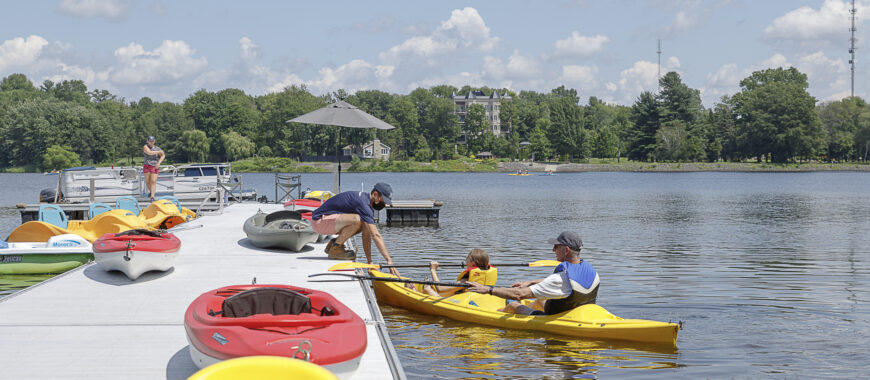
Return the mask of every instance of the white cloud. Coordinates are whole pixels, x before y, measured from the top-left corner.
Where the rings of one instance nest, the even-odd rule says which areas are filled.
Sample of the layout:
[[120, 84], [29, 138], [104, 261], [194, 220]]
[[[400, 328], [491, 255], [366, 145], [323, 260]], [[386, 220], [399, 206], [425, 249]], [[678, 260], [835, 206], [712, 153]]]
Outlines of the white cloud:
[[620, 89], [630, 97], [635, 97], [644, 91], [654, 91], [657, 86], [658, 78], [658, 64], [647, 61], [636, 61], [632, 67], [624, 70], [620, 73], [620, 78], [618, 82]]
[[562, 67], [562, 73], [559, 79], [562, 82], [572, 87], [577, 87], [585, 92], [592, 88], [597, 86], [596, 78], [598, 73], [598, 68], [594, 66], [566, 65]]
[[17, 37], [3, 42], [0, 46], [0, 73], [5, 72], [8, 70], [27, 67], [35, 61], [40, 55], [43, 49], [48, 43], [43, 37], [32, 35], [25, 39], [21, 37]]
[[758, 67], [758, 69], [762, 69], [783, 67], [787, 68], [792, 66], [784, 55], [777, 53], [772, 56], [766, 60], [762, 61]]
[[523, 55], [516, 49], [508, 60], [508, 64], [504, 64], [501, 59], [489, 56], [484, 57], [481, 72], [483, 78], [497, 81], [507, 79], [517, 80], [534, 78], [540, 76], [542, 71], [540, 67], [540, 62], [535, 58]]
[[573, 31], [571, 36], [567, 38], [559, 40], [555, 42], [555, 51], [554, 56], [558, 58], [581, 58], [589, 56], [603, 50], [606, 44], [610, 42], [610, 38], [602, 35], [598, 35], [590, 37], [580, 35], [577, 31]]
[[[463, 9], [453, 10], [449, 19], [444, 21], [435, 29], [431, 35], [412, 37], [400, 44], [392, 47], [385, 52], [380, 53], [380, 59], [391, 64], [410, 57], [418, 57], [429, 58], [454, 52], [461, 48], [484, 52], [491, 51], [498, 42], [500, 38], [490, 36], [490, 30], [475, 8], [467, 7]], [[437, 65], [436, 61], [429, 62]]]
[[246, 37], [242, 37], [239, 42], [241, 50], [241, 58], [244, 60], [255, 59], [260, 58], [261, 54], [261, 49], [258, 45], [254, 44], [250, 38]]
[[[848, 30], [847, 24], [850, 14], [851, 3], [839, 0], [825, 0], [821, 7], [817, 10], [808, 6], [804, 6], [789, 12], [782, 16], [775, 19], [772, 24], [764, 29], [764, 38], [770, 40], [789, 40], [801, 42], [826, 41], [840, 41]], [[858, 8], [866, 8], [868, 4], [864, 4]], [[857, 20], [860, 24], [860, 16]]]
[[348, 63], [340, 66], [334, 69], [326, 67], [320, 69], [318, 78], [304, 83], [310, 86], [314, 91], [325, 92], [341, 88], [348, 90], [351, 93], [361, 90], [374, 89], [383, 89], [395, 87], [390, 80], [394, 70], [394, 66], [382, 65], [374, 65], [360, 59], [355, 59]]
[[112, 83], [119, 85], [127, 85], [170, 84], [184, 78], [192, 78], [203, 72], [208, 65], [207, 59], [203, 57], [194, 57], [196, 51], [183, 41], [176, 41], [164, 40], [161, 45], [152, 51], [145, 51], [141, 44], [131, 43], [127, 46], [116, 49], [114, 54], [119, 64], [110, 69], [109, 77]]
[[662, 36], [674, 36], [680, 33], [691, 29], [695, 26], [697, 21], [701, 18], [701, 15], [691, 13], [685, 10], [681, 10], [676, 13], [671, 24], [665, 27], [662, 32]]
[[103, 17], [112, 20], [116, 20], [124, 18], [130, 6], [129, 1], [123, 0], [61, 0], [57, 9], [61, 12], [76, 16], [85, 17]]
[[720, 87], [733, 87], [743, 79], [743, 73], [739, 72], [737, 65], [732, 63], [733, 64], [726, 64], [722, 66], [715, 72], [707, 75], [707, 83], [709, 86]]

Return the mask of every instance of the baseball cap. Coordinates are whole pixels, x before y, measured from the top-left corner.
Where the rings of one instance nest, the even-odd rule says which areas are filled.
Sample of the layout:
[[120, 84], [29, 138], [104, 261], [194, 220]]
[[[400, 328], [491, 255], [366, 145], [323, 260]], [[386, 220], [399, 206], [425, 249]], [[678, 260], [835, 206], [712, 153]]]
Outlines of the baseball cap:
[[373, 189], [379, 192], [384, 201], [385, 205], [392, 205], [391, 198], [392, 192], [391, 185], [384, 183], [376, 183]]
[[148, 136], [147, 141], [154, 141], [155, 139], [155, 137], [153, 136]]
[[580, 251], [583, 245], [582, 240], [579, 235], [571, 231], [563, 231], [557, 238], [548, 240], [548, 243], [555, 245], [564, 245], [570, 248], [575, 251]]

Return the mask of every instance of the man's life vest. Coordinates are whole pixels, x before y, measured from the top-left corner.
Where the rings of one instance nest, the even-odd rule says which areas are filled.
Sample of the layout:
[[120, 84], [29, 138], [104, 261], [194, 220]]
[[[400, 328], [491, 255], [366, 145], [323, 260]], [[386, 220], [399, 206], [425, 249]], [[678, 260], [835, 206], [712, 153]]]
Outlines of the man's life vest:
[[572, 293], [567, 297], [559, 299], [549, 299], [545, 304], [545, 314], [549, 315], [556, 314], [573, 309], [586, 304], [594, 304], [596, 300], [600, 281], [596, 270], [588, 262], [581, 261], [581, 263], [573, 264], [567, 262], [563, 262], [555, 268], [554, 273], [566, 272], [567, 277], [572, 289]]
[[497, 281], [497, 270], [493, 265], [487, 270], [483, 270], [477, 267], [470, 267], [462, 272], [457, 277], [457, 281], [461, 281], [463, 280], [475, 282], [484, 285], [495, 286]]

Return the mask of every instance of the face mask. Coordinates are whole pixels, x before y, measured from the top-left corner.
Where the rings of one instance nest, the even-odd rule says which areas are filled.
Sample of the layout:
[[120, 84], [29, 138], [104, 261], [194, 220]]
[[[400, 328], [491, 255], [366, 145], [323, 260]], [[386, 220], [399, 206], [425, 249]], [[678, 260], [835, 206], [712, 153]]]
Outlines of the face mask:
[[384, 202], [378, 202], [380, 203], [375, 203], [372, 205], [373, 209], [378, 210], [378, 211], [383, 209], [386, 206]]

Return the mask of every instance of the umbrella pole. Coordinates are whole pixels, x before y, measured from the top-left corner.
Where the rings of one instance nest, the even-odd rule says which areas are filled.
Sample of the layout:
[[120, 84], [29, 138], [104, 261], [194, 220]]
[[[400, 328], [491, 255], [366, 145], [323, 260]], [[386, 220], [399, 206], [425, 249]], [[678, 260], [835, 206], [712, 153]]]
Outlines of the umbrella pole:
[[337, 163], [338, 161], [336, 175], [334, 179], [334, 188], [333, 193], [337, 194], [340, 193], [340, 184], [341, 162], [342, 151], [341, 142], [341, 127], [338, 127], [338, 136], [337, 159]]

